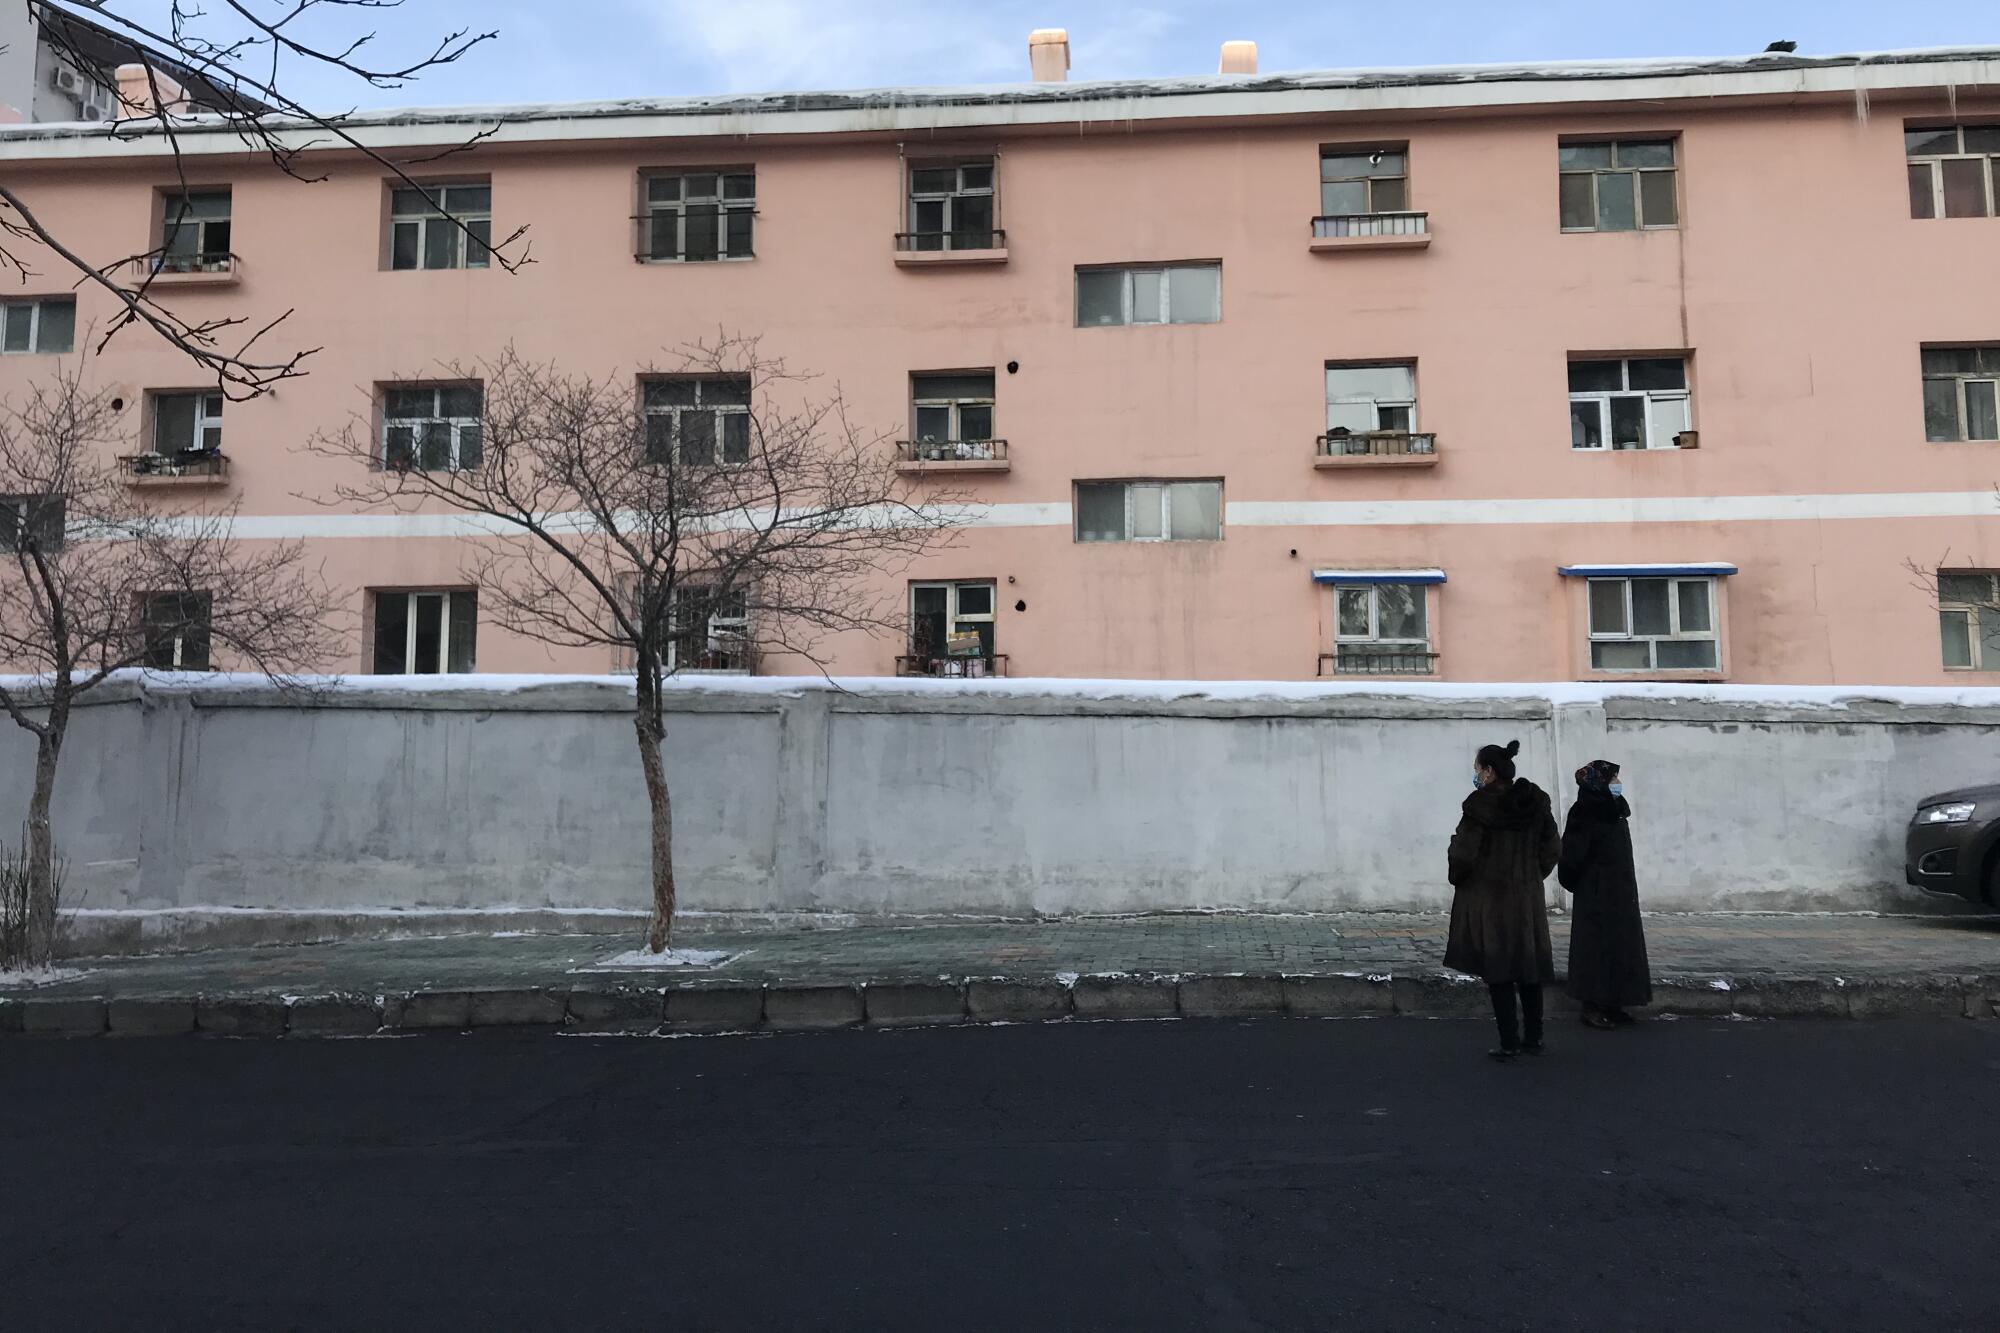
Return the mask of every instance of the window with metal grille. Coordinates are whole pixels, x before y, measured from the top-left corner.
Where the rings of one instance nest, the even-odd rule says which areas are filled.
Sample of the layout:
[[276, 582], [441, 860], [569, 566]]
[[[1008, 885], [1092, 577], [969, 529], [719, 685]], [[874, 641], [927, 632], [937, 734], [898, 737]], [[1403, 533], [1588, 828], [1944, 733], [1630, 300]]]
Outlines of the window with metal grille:
[[51, 552], [61, 549], [65, 539], [66, 505], [64, 498], [58, 495], [0, 495], [0, 551], [15, 553], [35, 550]]
[[642, 174], [641, 246], [638, 257], [649, 262], [697, 262], [752, 258], [756, 204], [754, 169], [739, 168]]
[[646, 457], [652, 463], [737, 465], [749, 462], [751, 437], [750, 384], [748, 376], [704, 376], [648, 380], [642, 384]]
[[204, 591], [147, 594], [141, 598], [140, 616], [144, 665], [155, 670], [205, 671], [211, 669], [210, 655], [212, 596]]
[[373, 671], [377, 674], [457, 674], [474, 672], [478, 597], [474, 589], [398, 589], [373, 591]]
[[390, 386], [383, 391], [383, 467], [394, 470], [451, 471], [478, 467], [482, 457], [483, 390], [479, 384]]
[[2000, 346], [1928, 347], [1921, 350], [1926, 438], [1931, 441], [2000, 441]]
[[2000, 215], [2000, 124], [1905, 128], [1905, 137], [1911, 216], [1918, 219], [1980, 217]]
[[1640, 578], [1593, 578], [1588, 581], [1589, 634], [1592, 670], [1604, 671], [1719, 670], [1719, 644], [1716, 626], [1713, 578]]
[[1571, 361], [1568, 366], [1569, 398], [1573, 450], [1632, 450], [1677, 448], [1679, 435], [1690, 428], [1690, 399], [1686, 357], [1652, 357]]
[[747, 599], [742, 590], [682, 584], [673, 589], [671, 628], [664, 659], [669, 672], [746, 672], [750, 666]]
[[1672, 138], [1653, 139], [1566, 143], [1559, 145], [1560, 223], [1563, 231], [1621, 231], [1674, 228], [1678, 225], [1676, 143]]
[[391, 268], [396, 270], [486, 268], [491, 262], [491, 186], [484, 183], [444, 183], [393, 189], [391, 204]]
[[76, 309], [74, 297], [57, 297], [5, 301], [0, 303], [0, 351], [9, 354], [34, 353], [68, 353], [73, 349]]
[[1334, 584], [1335, 602], [1335, 668], [1338, 673], [1377, 674], [1427, 674], [1432, 670], [1425, 585], [1398, 583]]

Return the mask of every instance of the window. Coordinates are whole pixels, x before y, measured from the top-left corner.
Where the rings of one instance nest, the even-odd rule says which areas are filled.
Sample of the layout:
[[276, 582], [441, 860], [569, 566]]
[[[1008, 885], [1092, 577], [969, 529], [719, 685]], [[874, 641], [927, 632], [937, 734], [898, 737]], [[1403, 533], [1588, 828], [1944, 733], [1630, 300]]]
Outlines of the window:
[[384, 395], [383, 465], [388, 469], [460, 470], [478, 467], [482, 454], [483, 389], [476, 385], [406, 386], [389, 388]]
[[673, 626], [664, 659], [666, 671], [746, 672], [750, 668], [747, 600], [742, 590], [678, 584], [673, 591]]
[[1719, 664], [1712, 578], [1640, 578], [1590, 578], [1588, 588], [1591, 669], [1599, 671], [1718, 670]]
[[374, 674], [457, 674], [474, 672], [477, 613], [476, 591], [469, 589], [451, 590], [386, 590], [374, 592]]
[[72, 350], [75, 324], [75, 301], [73, 297], [8, 301], [0, 304], [0, 351], [7, 353], [67, 353]]
[[1572, 360], [1568, 366], [1572, 448], [1579, 450], [1638, 450], [1677, 448], [1677, 436], [1690, 428], [1690, 406], [1686, 359], [1680, 356], [1605, 360]]
[[1221, 481], [1153, 481], [1089, 482], [1076, 484], [1076, 541], [1088, 542], [1220, 540], [1221, 536]]
[[231, 191], [221, 190], [169, 194], [163, 201], [162, 243], [155, 261], [157, 270], [174, 273], [227, 271], [231, 261]]
[[908, 248], [921, 251], [994, 249], [1001, 245], [996, 230], [995, 160], [988, 156], [957, 163], [911, 163], [909, 169], [909, 227]]
[[658, 464], [742, 464], [750, 461], [750, 379], [736, 375], [648, 380], [642, 386], [647, 461]]
[[49, 552], [61, 549], [65, 536], [66, 505], [62, 496], [42, 495], [0, 495], [0, 551], [11, 553], [33, 550]]
[[1933, 441], [2000, 440], [2000, 346], [1987, 347], [1926, 348], [1921, 352], [1922, 361], [1926, 439]]
[[1937, 585], [1943, 665], [1946, 669], [2000, 671], [2000, 574], [1989, 572], [1940, 572], [1937, 577]]
[[1405, 211], [1408, 206], [1407, 151], [1404, 145], [1378, 147], [1323, 147], [1321, 151], [1321, 214], [1326, 216], [1355, 215]]
[[753, 258], [753, 227], [756, 208], [754, 170], [740, 169], [642, 175], [645, 202], [641, 221], [645, 236], [641, 257], [653, 261], [701, 262]]
[[491, 219], [491, 187], [487, 184], [436, 184], [415, 188], [395, 188], [392, 193], [392, 227], [391, 266], [394, 270], [484, 268], [490, 265]]
[[992, 671], [995, 657], [995, 625], [996, 583], [992, 580], [949, 582], [920, 582], [911, 584], [909, 660], [904, 671], [933, 676], [982, 676]]
[[222, 440], [223, 395], [199, 393], [164, 393], [153, 396], [153, 453], [161, 455], [219, 451]]
[[1385, 431], [1408, 432], [1415, 428], [1415, 363], [1401, 362], [1393, 363], [1326, 363], [1327, 432], [1331, 435]]
[[1141, 324], [1218, 322], [1220, 315], [1221, 264], [1210, 263], [1159, 267], [1081, 268], [1076, 271], [1077, 327], [1094, 327]]
[[143, 596], [140, 610], [143, 664], [154, 670], [206, 671], [210, 669], [210, 632], [212, 599], [209, 593], [160, 593]]
[[[991, 370], [944, 373], [920, 373], [912, 376], [913, 410], [917, 443], [926, 445], [990, 443], [994, 438], [994, 376]], [[963, 456], [953, 451], [952, 457]]]
[[1906, 128], [1905, 137], [1912, 218], [1987, 217], [2000, 210], [2000, 125]]
[[1559, 148], [1561, 228], [1565, 231], [1621, 231], [1677, 226], [1675, 140], [1656, 139], [1561, 144]]
[[1335, 670], [1341, 674], [1430, 674], [1434, 655], [1430, 652], [1425, 585], [1412, 583], [1374, 583], [1354, 585], [1335, 584]]

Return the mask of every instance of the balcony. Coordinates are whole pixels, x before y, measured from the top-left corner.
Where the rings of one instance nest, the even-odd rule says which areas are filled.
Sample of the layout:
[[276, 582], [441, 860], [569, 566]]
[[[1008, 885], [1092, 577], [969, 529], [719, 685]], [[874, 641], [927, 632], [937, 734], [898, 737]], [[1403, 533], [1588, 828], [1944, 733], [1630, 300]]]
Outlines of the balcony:
[[134, 258], [126, 266], [129, 279], [137, 283], [150, 283], [155, 286], [232, 286], [240, 281], [241, 261], [233, 254], [168, 255], [155, 253]]
[[944, 678], [978, 678], [1007, 677], [1009, 657], [1000, 654], [943, 656], [907, 655], [896, 658], [896, 676], [901, 677]]
[[1438, 653], [1418, 649], [1354, 645], [1318, 655], [1318, 677], [1383, 676], [1435, 676]]
[[1392, 249], [1419, 249], [1428, 247], [1431, 239], [1426, 212], [1386, 212], [1384, 213], [1325, 215], [1312, 219], [1310, 249], [1315, 252]]
[[1325, 434], [1317, 437], [1317, 454], [1314, 465], [1317, 469], [1328, 470], [1361, 467], [1433, 467], [1437, 462], [1435, 432], [1372, 431], [1366, 432]]
[[148, 453], [126, 456], [119, 460], [129, 485], [153, 487], [209, 487], [226, 485], [229, 479], [229, 459], [218, 450], [192, 450], [175, 453]]
[[895, 238], [896, 264], [906, 267], [922, 267], [938, 265], [969, 265], [1006, 263], [1008, 256], [1006, 234], [1003, 229], [970, 231], [897, 233]]
[[908, 474], [941, 473], [1002, 473], [1010, 470], [1008, 443], [1005, 439], [948, 441], [897, 441], [897, 471]]

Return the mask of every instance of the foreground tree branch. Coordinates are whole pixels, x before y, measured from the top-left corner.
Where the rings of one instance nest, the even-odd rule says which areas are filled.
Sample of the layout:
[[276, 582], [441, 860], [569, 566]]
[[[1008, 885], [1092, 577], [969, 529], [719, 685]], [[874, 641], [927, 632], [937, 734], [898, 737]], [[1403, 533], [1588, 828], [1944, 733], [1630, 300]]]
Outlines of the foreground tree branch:
[[969, 512], [956, 496], [910, 486], [897, 472], [887, 437], [866, 432], [849, 419], [840, 393], [815, 395], [812, 379], [763, 354], [756, 339], [725, 336], [683, 349], [664, 370], [595, 379], [507, 354], [487, 364], [447, 367], [426, 380], [484, 386], [477, 436], [387, 417], [382, 435], [363, 422], [313, 441], [312, 450], [344, 460], [355, 480], [313, 500], [333, 506], [459, 512], [488, 536], [469, 542], [468, 575], [491, 618], [517, 633], [554, 646], [604, 649], [635, 671], [635, 731], [652, 819], [653, 912], [647, 946], [658, 953], [670, 945], [676, 899], [669, 786], [662, 753], [664, 680], [687, 670], [749, 670], [761, 655], [788, 654], [823, 670], [830, 636], [901, 629], [902, 603], [882, 596], [884, 579], [951, 540]]
[[110, 450], [121, 428], [108, 396], [86, 386], [86, 364], [62, 369], [0, 408], [0, 520], [0, 660], [29, 679], [0, 678], [0, 709], [37, 740], [36, 770], [27, 823], [30, 882], [25, 964], [44, 967], [53, 953], [56, 926], [52, 804], [63, 745], [76, 703], [121, 669], [149, 665], [205, 668], [214, 663], [253, 670], [298, 687], [298, 674], [324, 662], [338, 647], [337, 602], [293, 543], [241, 543], [232, 539], [233, 510], [218, 513], [163, 505], [128, 485]]

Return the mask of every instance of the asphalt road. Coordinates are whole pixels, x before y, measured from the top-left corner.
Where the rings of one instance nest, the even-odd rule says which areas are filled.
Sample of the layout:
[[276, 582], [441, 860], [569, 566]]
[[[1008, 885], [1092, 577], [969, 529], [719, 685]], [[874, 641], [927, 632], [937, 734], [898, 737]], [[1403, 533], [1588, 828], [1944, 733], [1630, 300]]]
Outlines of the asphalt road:
[[1658, 1023], [1617, 1035], [1561, 1027], [1544, 1062], [1504, 1068], [1484, 1060], [1485, 1028], [1460, 1022], [1382, 1021], [1092, 1024], [678, 1040], [485, 1034], [344, 1041], [6, 1041], [0, 1057], [0, 1329], [1028, 1329], [1992, 1329], [2000, 1325], [1995, 1233], [2000, 1023]]

